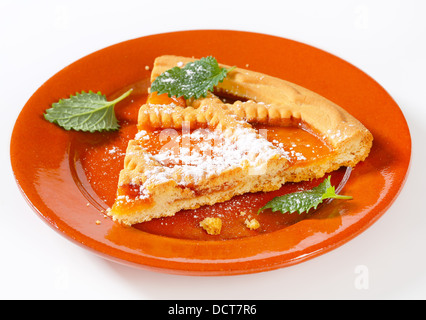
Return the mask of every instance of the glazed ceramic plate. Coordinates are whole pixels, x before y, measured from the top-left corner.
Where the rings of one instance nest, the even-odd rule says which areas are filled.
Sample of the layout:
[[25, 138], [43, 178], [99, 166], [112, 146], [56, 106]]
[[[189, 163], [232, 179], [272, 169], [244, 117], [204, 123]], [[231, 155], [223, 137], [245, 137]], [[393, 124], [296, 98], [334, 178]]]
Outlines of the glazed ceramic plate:
[[[123, 42], [98, 51], [79, 60], [57, 73], [36, 91], [21, 111], [14, 128], [11, 143], [11, 162], [17, 182], [29, 204], [53, 229], [82, 246], [108, 259], [143, 268], [171, 273], [195, 275], [227, 275], [260, 272], [296, 264], [337, 248], [363, 231], [373, 223], [389, 208], [403, 186], [410, 162], [411, 144], [409, 130], [401, 110], [385, 90], [366, 74], [338, 57], [305, 44], [273, 36], [244, 32], [217, 30], [199, 30], [153, 35]], [[195, 214], [179, 214], [171, 220], [161, 220], [132, 227], [125, 227], [104, 216], [104, 211], [114, 200], [114, 194], [127, 142], [136, 132], [136, 118], [138, 107], [145, 101], [151, 69], [155, 57], [164, 54], [201, 57], [212, 54], [221, 63], [238, 66], [282, 78], [305, 87], [324, 96], [346, 109], [369, 129], [374, 137], [374, 145], [367, 160], [357, 165], [352, 172], [344, 168], [332, 174], [332, 180], [346, 194], [353, 196], [352, 201], [331, 201], [311, 214], [299, 215], [265, 214], [265, 218], [275, 222], [262, 231], [250, 231], [234, 236], [214, 237], [194, 232]], [[43, 114], [54, 102], [83, 90], [102, 91], [110, 100], [130, 88], [134, 89], [130, 97], [115, 106], [121, 126], [120, 131], [109, 133], [87, 133], [66, 131], [44, 120]], [[235, 217], [243, 201], [235, 201], [222, 205]], [[198, 214], [211, 214], [213, 210], [204, 208]]]

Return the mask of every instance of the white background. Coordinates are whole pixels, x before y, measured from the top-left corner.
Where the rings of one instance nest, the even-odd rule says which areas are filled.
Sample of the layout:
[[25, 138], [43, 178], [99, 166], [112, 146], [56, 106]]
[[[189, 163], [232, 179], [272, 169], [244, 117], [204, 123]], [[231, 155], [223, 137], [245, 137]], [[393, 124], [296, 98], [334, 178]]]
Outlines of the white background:
[[[386, 1], [306, 1], [184, 1], [89, 1], [30, 1], [0, 0], [0, 141], [1, 145], [0, 236], [0, 298], [9, 299], [426, 299], [426, 264], [425, 160], [426, 107], [424, 98], [426, 89], [426, 0]], [[105, 260], [63, 238], [40, 219], [25, 202], [18, 189], [11, 170], [9, 151], [12, 128], [21, 109], [33, 93], [49, 78], [64, 67], [87, 54], [118, 42], [151, 34], [189, 29], [231, 29], [266, 33], [304, 42], [332, 53], [350, 62], [371, 76], [385, 88], [400, 106], [410, 126], [413, 144], [410, 174], [402, 192], [390, 209], [369, 229], [348, 243], [329, 253], [295, 266], [263, 273], [228, 277], [194, 277], [170, 275], [131, 268]], [[368, 276], [368, 282], [359, 283], [360, 276]]]

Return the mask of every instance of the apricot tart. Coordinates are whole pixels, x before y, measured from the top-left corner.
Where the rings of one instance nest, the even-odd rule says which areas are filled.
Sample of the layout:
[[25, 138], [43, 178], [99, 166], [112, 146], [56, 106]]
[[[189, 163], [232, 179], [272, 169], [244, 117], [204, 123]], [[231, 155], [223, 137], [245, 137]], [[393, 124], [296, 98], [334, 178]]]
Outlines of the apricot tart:
[[[292, 83], [263, 74], [235, 67], [215, 88], [214, 92], [198, 99], [184, 99], [151, 93], [146, 103], [140, 108], [138, 118], [138, 132], [134, 140], [129, 141], [124, 162], [124, 168], [120, 173], [116, 200], [108, 214], [121, 223], [130, 225], [161, 217], [171, 216], [182, 209], [192, 209], [225, 201], [243, 193], [278, 190], [284, 183], [318, 178], [343, 166], [353, 167], [368, 156], [373, 140], [371, 133], [357, 120], [342, 108], [319, 95]], [[160, 56], [155, 61], [151, 81], [164, 72], [176, 66], [183, 66], [195, 59], [173, 56]], [[231, 103], [227, 103], [217, 96], [231, 96], [240, 100]]]

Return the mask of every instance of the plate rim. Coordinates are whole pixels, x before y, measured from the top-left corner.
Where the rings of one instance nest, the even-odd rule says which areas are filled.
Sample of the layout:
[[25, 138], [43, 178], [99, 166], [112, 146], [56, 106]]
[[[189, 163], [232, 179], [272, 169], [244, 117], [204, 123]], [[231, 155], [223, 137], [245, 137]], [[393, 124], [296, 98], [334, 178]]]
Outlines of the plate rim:
[[[187, 30], [159, 33], [131, 39], [107, 46], [82, 57], [60, 70], [52, 76], [36, 90], [21, 110], [15, 122], [10, 140], [10, 155], [13, 174], [20, 190], [24, 198], [30, 206], [38, 215], [42, 220], [59, 233], [75, 243], [107, 259], [129, 265], [170, 273], [197, 275], [227, 275], [251, 273], [272, 270], [296, 264], [313, 258], [335, 249], [354, 238], [367, 229], [379, 219], [390, 207], [399, 195], [407, 179], [411, 163], [411, 139], [409, 127], [402, 110], [388, 92], [369, 75], [360, 69], [343, 59], [322, 49], [298, 41], [264, 33], [235, 30], [207, 29], [199, 29], [195, 30]], [[298, 256], [284, 262], [279, 259], [270, 259], [267, 264], [259, 264], [255, 267], [247, 267], [249, 268], [238, 267], [231, 269], [225, 269], [217, 263], [213, 263], [217, 268], [210, 269], [206, 267], [205, 263], [201, 263], [199, 269], [184, 269], [185, 263], [180, 264], [181, 268], [176, 267], [170, 268], [166, 267], [165, 264], [157, 265], [151, 264], [143, 264], [134, 261], [124, 259], [113, 254], [113, 251], [103, 250], [97, 245], [93, 244], [89, 245], [59, 226], [56, 222], [47, 218], [33, 202], [25, 191], [15, 170], [14, 160], [12, 156], [13, 140], [16, 139], [15, 134], [15, 129], [21, 116], [39, 90], [64, 70], [70, 68], [86, 58], [95, 54], [100, 54], [110, 48], [119, 46], [123, 44], [141, 40], [148, 37], [167, 36], [194, 32], [219, 32], [241, 33], [266, 37], [270, 37], [283, 40], [288, 41], [320, 51], [347, 64], [372, 80], [385, 92], [397, 107], [405, 123], [409, 137], [409, 156], [405, 174], [399, 188], [385, 208], [382, 208], [381, 212], [372, 217], [367, 223], [363, 224], [363, 228], [349, 234], [325, 248], [310, 253], [309, 256]], [[225, 241], [241, 241], [239, 239]], [[203, 241], [208, 244], [211, 240]], [[183, 240], [188, 241], [194, 242], [192, 240]], [[158, 237], [162, 236], [154, 235]]]

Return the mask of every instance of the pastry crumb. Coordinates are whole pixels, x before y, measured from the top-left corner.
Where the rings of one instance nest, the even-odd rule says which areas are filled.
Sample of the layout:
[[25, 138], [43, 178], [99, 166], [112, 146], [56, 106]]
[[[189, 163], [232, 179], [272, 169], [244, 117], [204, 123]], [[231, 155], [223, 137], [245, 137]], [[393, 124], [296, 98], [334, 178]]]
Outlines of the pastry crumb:
[[147, 64], [145, 67], [145, 70], [150, 70], [150, 68]]
[[213, 218], [210, 217], [206, 218], [200, 222], [200, 225], [208, 234], [213, 235], [219, 235], [221, 231], [222, 225], [222, 220], [219, 218]]
[[254, 230], [259, 228], [260, 227], [260, 223], [254, 218], [252, 219], [246, 219], [245, 222], [246, 227], [250, 229], [250, 230]]
[[100, 220], [96, 220], [95, 224], [96, 223], [98, 225], [102, 224], [101, 223], [101, 221]]

